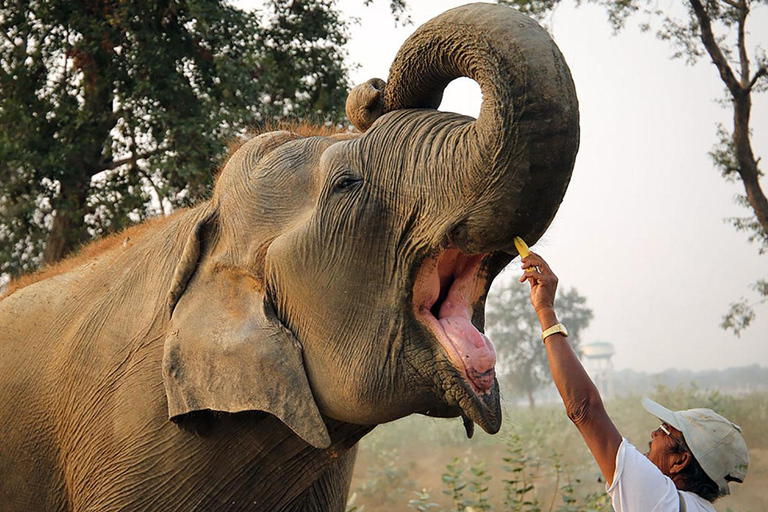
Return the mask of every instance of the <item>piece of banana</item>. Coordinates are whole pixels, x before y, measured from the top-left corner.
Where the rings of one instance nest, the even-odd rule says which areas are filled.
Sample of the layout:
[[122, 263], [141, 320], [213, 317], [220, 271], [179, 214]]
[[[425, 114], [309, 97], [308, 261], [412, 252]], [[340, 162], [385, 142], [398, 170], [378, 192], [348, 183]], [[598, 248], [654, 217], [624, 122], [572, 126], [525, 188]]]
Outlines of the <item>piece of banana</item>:
[[[522, 238], [516, 236], [513, 241], [516, 248], [521, 258], [525, 258], [530, 254], [529, 248]], [[526, 272], [532, 272], [535, 270], [534, 266], [526, 269]]]
[[521, 257], [522, 258], [526, 258], [529, 254], [529, 248], [522, 238], [516, 236], [513, 241], [516, 249]]

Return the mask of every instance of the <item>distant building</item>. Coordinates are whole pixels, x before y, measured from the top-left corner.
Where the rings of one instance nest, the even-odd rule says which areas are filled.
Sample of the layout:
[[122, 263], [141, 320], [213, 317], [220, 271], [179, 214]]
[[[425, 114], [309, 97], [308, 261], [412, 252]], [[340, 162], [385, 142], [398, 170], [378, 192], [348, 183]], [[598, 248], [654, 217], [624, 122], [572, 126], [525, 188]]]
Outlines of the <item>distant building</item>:
[[592, 378], [603, 397], [610, 397], [614, 393], [612, 357], [615, 352], [613, 344], [606, 342], [594, 342], [580, 347], [584, 363], [585, 368]]

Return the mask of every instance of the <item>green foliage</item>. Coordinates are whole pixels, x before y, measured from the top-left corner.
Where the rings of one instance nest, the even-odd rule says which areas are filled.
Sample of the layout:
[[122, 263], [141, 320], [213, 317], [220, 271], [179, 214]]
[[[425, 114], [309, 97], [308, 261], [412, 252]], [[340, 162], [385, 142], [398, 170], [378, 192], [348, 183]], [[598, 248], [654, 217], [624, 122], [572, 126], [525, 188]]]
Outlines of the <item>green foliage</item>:
[[488, 496], [489, 488], [489, 482], [492, 478], [487, 471], [485, 462], [480, 461], [470, 467], [469, 491], [471, 496], [470, 507], [475, 511], [487, 511], [492, 510]]
[[541, 505], [535, 493], [535, 482], [538, 470], [540, 466], [539, 461], [529, 455], [519, 434], [512, 433], [506, 443], [506, 455], [503, 459], [504, 464], [501, 469], [509, 475], [504, 481], [504, 505], [507, 509], [522, 512], [541, 512]]
[[[410, 16], [406, 13], [407, 9], [406, 0], [390, 0], [390, 10], [393, 16], [396, 23], [406, 24], [410, 24], [411, 22]], [[374, 0], [364, 0], [364, 5], [368, 6], [374, 3]]]
[[[741, 332], [750, 326], [756, 315], [754, 308], [755, 306], [768, 303], [768, 280], [762, 279], [751, 284], [750, 288], [758, 295], [758, 299], [751, 301], [743, 297], [739, 300], [731, 303], [728, 312], [724, 315], [720, 325], [723, 329], [732, 331], [738, 337], [740, 337]], [[767, 248], [768, 242], [764, 242]]]
[[[494, 508], [490, 488], [488, 484], [492, 477], [488, 473], [485, 461], [478, 461], [469, 467], [469, 477], [465, 476], [468, 461], [455, 458], [445, 466], [445, 471], [442, 476], [443, 492], [450, 500], [450, 512], [477, 512], [481, 511], [538, 512], [555, 510], [557, 512], [610, 512], [610, 500], [605, 493], [590, 492], [579, 499], [578, 490], [579, 480], [571, 481], [562, 465], [558, 454], [554, 451], [548, 460], [542, 461], [530, 455], [533, 451], [531, 443], [524, 442], [519, 434], [513, 433], [506, 441], [506, 452], [502, 469], [508, 477], [503, 480], [504, 490], [504, 498], [500, 508]], [[555, 486], [562, 502], [559, 508], [554, 508], [557, 492], [552, 495], [550, 504], [547, 509], [538, 498], [537, 475], [539, 466], [553, 464], [557, 478]], [[421, 511], [433, 510], [444, 512], [437, 503], [432, 502], [429, 493], [425, 488], [413, 500], [409, 501], [409, 507]], [[566, 474], [566, 484], [558, 488], [558, 483], [562, 474]]]
[[94, 236], [115, 231], [144, 218], [189, 204], [210, 193], [214, 172], [226, 153], [227, 144], [243, 131], [282, 118], [301, 118], [329, 124], [341, 121], [348, 83], [343, 49], [348, 30], [331, 0], [268, 1], [261, 11], [248, 14], [222, 1], [124, 2], [101, 0], [87, 2], [10, 0], [0, 7], [0, 126], [0, 230], [0, 271], [16, 275], [57, 259]]
[[[768, 302], [768, 280], [761, 279], [751, 284], [750, 288], [755, 292], [758, 298], [751, 300], [744, 297], [731, 303], [720, 324], [721, 328], [734, 334], [739, 337], [742, 332], [749, 327], [756, 317], [755, 307]], [[740, 164], [732, 134], [721, 124], [717, 127], [718, 141], [710, 153], [713, 163], [726, 181], [733, 182], [740, 179]], [[755, 215], [742, 217], [734, 217], [726, 220], [738, 231], [746, 234], [749, 242], [757, 245], [759, 254], [768, 254], [768, 232], [765, 231]], [[751, 207], [745, 195], [737, 195], [736, 202], [747, 209]]]
[[463, 471], [459, 458], [454, 458], [451, 462], [446, 465], [446, 471], [442, 476], [442, 481], [445, 487], [443, 493], [450, 498], [453, 504], [453, 509], [457, 512], [462, 512], [466, 505], [464, 497], [464, 490], [466, 483], [462, 477]]
[[431, 501], [430, 495], [427, 489], [423, 489], [419, 492], [416, 492], [417, 497], [413, 499], [408, 502], [408, 507], [417, 510], [421, 512], [426, 512], [437, 508], [440, 506], [438, 504]]
[[[762, 230], [762, 226], [754, 216], [749, 216], [745, 217], [737, 217], [725, 219], [738, 231], [746, 233], [748, 241], [758, 246], [758, 254], [764, 254], [768, 253], [768, 233]], [[741, 206], [748, 208], [749, 206], [746, 196], [742, 195], [737, 195], [735, 201]], [[764, 292], [762, 295], [765, 296]]]
[[727, 312], [720, 323], [720, 327], [726, 330], [731, 330], [738, 338], [744, 330], [750, 326], [756, 315], [751, 303], [743, 297], [737, 301], [731, 303]]
[[[562, 504], [557, 510], [557, 512], [580, 512], [580, 508], [575, 497], [576, 490], [575, 485], [579, 483], [578, 479], [573, 483], [569, 478], [565, 484], [560, 488], [561, 492]], [[561, 468], [558, 466], [558, 476], [561, 472]]]
[[[546, 405], [536, 409], [507, 407], [505, 425], [499, 434], [491, 436], [478, 432], [471, 442], [452, 433], [462, 431], [460, 422], [412, 417], [379, 427], [363, 440], [356, 473], [368, 481], [370, 473], [366, 463], [382, 467], [380, 453], [398, 447], [397, 465], [405, 472], [391, 489], [405, 489], [404, 493], [388, 491], [380, 484], [381, 493], [371, 497], [364, 496], [356, 484], [357, 503], [364, 503], [367, 511], [401, 510], [407, 502], [409, 509], [432, 512], [469, 512], [481, 510], [503, 512], [608, 512], [612, 509], [596, 463], [560, 405]], [[623, 435], [642, 451], [650, 439], [650, 434], [658, 425], [658, 420], [640, 406], [641, 396], [646, 395], [673, 409], [700, 407], [711, 408], [740, 425], [753, 457], [748, 481], [722, 504], [738, 510], [761, 510], [754, 503], [762, 503], [761, 475], [765, 473], [766, 463], [760, 455], [768, 446], [768, 436], [764, 435], [768, 417], [768, 394], [763, 391], [730, 395], [692, 385], [658, 386], [639, 395], [629, 395], [607, 401], [605, 407]]]
[[[456, 512], [470, 512], [491, 511], [492, 507], [488, 496], [489, 488], [488, 484], [492, 477], [488, 475], [484, 462], [480, 461], [469, 467], [469, 477], [464, 477], [466, 460], [462, 463], [459, 458], [455, 458], [446, 465], [446, 470], [441, 477], [444, 487], [443, 493], [450, 498], [453, 506], [452, 510]], [[422, 496], [426, 495], [427, 500], [429, 496], [426, 491], [422, 491]]]
[[[497, 281], [488, 296], [486, 311], [486, 324], [487, 330], [496, 347], [500, 371], [510, 388], [527, 395], [533, 406], [533, 392], [551, 381], [544, 345], [540, 337], [541, 327], [535, 312], [530, 302], [528, 286], [515, 281]], [[593, 315], [592, 311], [586, 304], [586, 299], [573, 288], [559, 293], [557, 300], [557, 307], [559, 318], [568, 328], [571, 345], [578, 349], [581, 333], [589, 324]]]
[[577, 491], [581, 482], [579, 479], [572, 480], [569, 475], [566, 469], [559, 464], [556, 467], [558, 477], [558, 481], [564, 474], [566, 482], [560, 489], [560, 495], [562, 502], [559, 508], [555, 509], [558, 512], [612, 512], [613, 509], [610, 498], [605, 491], [587, 493], [581, 498], [577, 498]]

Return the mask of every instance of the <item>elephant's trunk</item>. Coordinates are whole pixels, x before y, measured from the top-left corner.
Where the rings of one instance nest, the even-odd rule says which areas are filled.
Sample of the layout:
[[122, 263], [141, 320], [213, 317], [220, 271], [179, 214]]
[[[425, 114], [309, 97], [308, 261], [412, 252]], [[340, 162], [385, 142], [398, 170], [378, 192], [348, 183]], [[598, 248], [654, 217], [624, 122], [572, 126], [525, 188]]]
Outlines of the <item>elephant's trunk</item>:
[[[458, 155], [454, 162], [470, 163], [468, 182], [468, 194], [474, 197], [450, 234], [452, 241], [465, 252], [478, 253], [510, 248], [514, 234], [522, 236], [531, 244], [538, 239], [550, 223], [562, 199], [572, 171], [578, 147], [579, 133], [578, 103], [570, 72], [559, 50], [544, 29], [531, 19], [509, 7], [489, 4], [471, 4], [450, 10], [423, 25], [404, 44], [393, 62], [385, 91], [384, 106], [386, 111], [413, 108], [438, 108], [444, 88], [455, 78], [466, 76], [480, 84], [483, 100], [479, 118], [468, 126], [455, 129]], [[443, 168], [452, 162], [440, 162]]]

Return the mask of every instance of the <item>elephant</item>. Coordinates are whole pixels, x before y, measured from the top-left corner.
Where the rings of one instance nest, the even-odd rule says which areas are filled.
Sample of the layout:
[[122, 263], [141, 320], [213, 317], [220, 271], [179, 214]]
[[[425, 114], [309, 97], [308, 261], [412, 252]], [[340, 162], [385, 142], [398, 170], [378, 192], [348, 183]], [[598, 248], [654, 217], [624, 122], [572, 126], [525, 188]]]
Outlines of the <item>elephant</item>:
[[[579, 142], [578, 104], [570, 71], [554, 42], [536, 22], [506, 6], [472, 3], [446, 12], [418, 28], [396, 55], [387, 81], [372, 79], [351, 91], [346, 111], [355, 129], [329, 135], [300, 135], [297, 131], [279, 130], [252, 137], [231, 155], [216, 178], [210, 199], [188, 209], [133, 227], [18, 285], [0, 301], [0, 504], [12, 511], [339, 511], [344, 510], [359, 440], [378, 425], [412, 414], [462, 419], [470, 437], [476, 424], [491, 435], [501, 428], [501, 411], [493, 345], [483, 332], [485, 298], [494, 278], [517, 255], [512, 239], [519, 235], [531, 244], [544, 234], [562, 201], [572, 172]], [[463, 75], [479, 83], [484, 99], [477, 118], [437, 110], [446, 84]]]

